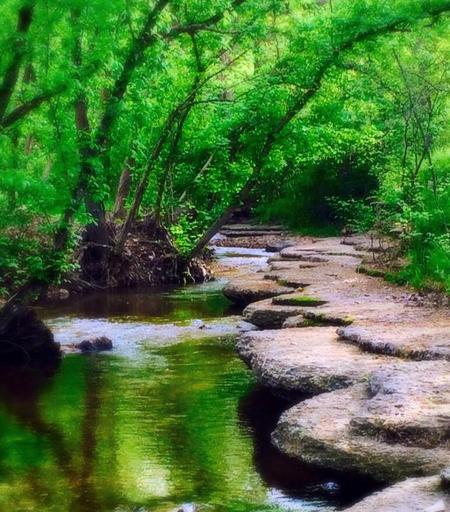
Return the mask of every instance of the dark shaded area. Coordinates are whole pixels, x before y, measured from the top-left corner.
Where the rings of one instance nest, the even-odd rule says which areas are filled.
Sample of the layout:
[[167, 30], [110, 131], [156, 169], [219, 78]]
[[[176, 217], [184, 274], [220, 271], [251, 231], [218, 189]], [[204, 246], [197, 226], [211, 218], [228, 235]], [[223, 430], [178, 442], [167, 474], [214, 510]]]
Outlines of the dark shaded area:
[[60, 346], [54, 340], [53, 335], [47, 326], [39, 319], [34, 311], [26, 307], [17, 305], [5, 306], [0, 312], [0, 364], [5, 365], [49, 364], [57, 365], [61, 357]]
[[160, 286], [166, 284], [181, 284], [203, 282], [208, 278], [208, 272], [202, 260], [198, 259], [189, 261], [184, 258], [176, 247], [167, 229], [160, 224], [151, 214], [141, 220], [136, 221], [126, 239], [123, 247], [117, 247], [117, 241], [121, 227], [113, 222], [105, 222], [100, 233], [97, 227], [86, 229], [86, 234], [79, 251], [80, 275], [70, 283], [70, 287], [80, 292], [91, 291], [99, 288], [124, 288], [140, 286]]
[[190, 287], [179, 289], [167, 286], [154, 289], [140, 288], [104, 291], [75, 296], [65, 301], [57, 301], [41, 303], [38, 310], [41, 317], [46, 318], [62, 315], [78, 316], [86, 318], [124, 317], [126, 316], [153, 320], [159, 318], [168, 321], [172, 315], [176, 315], [183, 311], [191, 318], [209, 318], [237, 314], [241, 311], [234, 306], [225, 298], [220, 290], [214, 291], [206, 290], [201, 292], [198, 288]]
[[[240, 401], [239, 410], [241, 419], [251, 430], [254, 436], [254, 463], [257, 470], [267, 485], [281, 491], [286, 495], [298, 499], [322, 499], [338, 506], [347, 506], [358, 501], [380, 487], [379, 484], [370, 479], [350, 473], [343, 474], [306, 464], [298, 460], [285, 455], [271, 444], [271, 434], [274, 430], [281, 414], [291, 406], [293, 402], [272, 393], [268, 390], [261, 387], [257, 387]], [[295, 403], [301, 400], [298, 396]]]
[[104, 336], [101, 337], [88, 339], [84, 340], [75, 346], [84, 353], [88, 353], [104, 351], [109, 351], [113, 349], [113, 345], [112, 340]]

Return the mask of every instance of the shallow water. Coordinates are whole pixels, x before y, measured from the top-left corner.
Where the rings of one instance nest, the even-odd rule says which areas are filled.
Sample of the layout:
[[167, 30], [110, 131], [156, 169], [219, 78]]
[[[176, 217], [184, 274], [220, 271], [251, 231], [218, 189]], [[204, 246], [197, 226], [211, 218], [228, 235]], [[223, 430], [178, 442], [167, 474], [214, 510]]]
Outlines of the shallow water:
[[286, 458], [270, 446], [269, 435], [280, 413], [280, 401], [257, 387], [250, 373], [233, 352], [233, 338], [236, 332], [236, 312], [222, 295], [220, 282], [181, 290], [141, 291], [95, 295], [39, 311], [63, 344], [79, 341], [84, 335], [110, 335], [115, 345], [114, 353], [86, 356], [75, 354], [67, 356], [58, 370], [46, 376], [30, 373], [3, 375], [0, 384], [0, 511], [96, 512], [101, 511], [171, 511], [185, 504], [184, 510], [194, 510], [193, 504], [199, 504], [199, 509], [218, 511], [329, 510], [354, 498], [363, 491], [356, 482], [299, 464]]

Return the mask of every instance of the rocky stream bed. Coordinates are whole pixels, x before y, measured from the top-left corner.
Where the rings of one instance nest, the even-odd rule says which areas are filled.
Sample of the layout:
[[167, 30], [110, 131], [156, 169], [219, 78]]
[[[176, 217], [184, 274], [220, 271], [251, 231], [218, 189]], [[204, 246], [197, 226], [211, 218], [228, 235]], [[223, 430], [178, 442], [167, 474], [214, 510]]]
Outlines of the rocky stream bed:
[[450, 460], [450, 316], [448, 307], [439, 307], [417, 299], [410, 290], [389, 284], [380, 278], [369, 275], [361, 265], [372, 258], [368, 241], [361, 237], [314, 239], [284, 238], [278, 227], [273, 230], [257, 227], [254, 236], [250, 227], [229, 227], [223, 231], [220, 245], [239, 244], [239, 235], [247, 246], [254, 240], [266, 240], [272, 250], [280, 249], [269, 258], [267, 268], [234, 277], [224, 289], [224, 294], [238, 305], [245, 306], [242, 317], [259, 329], [242, 334], [237, 343], [237, 351], [262, 385], [298, 402], [281, 415], [271, 440], [282, 452], [307, 463], [339, 471], [355, 471], [379, 481], [385, 488], [346, 510], [350, 512], [450, 512], [449, 472]]

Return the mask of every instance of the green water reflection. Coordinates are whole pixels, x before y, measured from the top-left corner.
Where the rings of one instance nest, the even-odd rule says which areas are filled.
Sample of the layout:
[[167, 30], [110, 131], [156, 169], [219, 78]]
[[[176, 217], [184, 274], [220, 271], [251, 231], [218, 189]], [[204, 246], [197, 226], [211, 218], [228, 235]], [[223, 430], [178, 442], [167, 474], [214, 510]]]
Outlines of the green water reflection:
[[[0, 511], [31, 512], [133, 512], [178, 510], [182, 504], [199, 504], [198, 510], [224, 511], [323, 510], [342, 501], [342, 492], [336, 492], [334, 477], [286, 459], [270, 445], [269, 436], [279, 414], [279, 401], [256, 389], [251, 374], [234, 354], [234, 339], [202, 337], [162, 343], [151, 339], [151, 332], [162, 322], [182, 321], [186, 318], [220, 318], [230, 313], [229, 304], [215, 289], [199, 288], [175, 293], [120, 295], [83, 299], [65, 310], [47, 310], [47, 317], [54, 317], [55, 325], [71, 340], [80, 321], [91, 334], [100, 327], [108, 335], [117, 334], [116, 350], [112, 354], [67, 356], [59, 369], [50, 374], [0, 370]], [[136, 325], [149, 332], [145, 342], [135, 344], [136, 330], [119, 332], [130, 339], [120, 342], [116, 322], [127, 322], [133, 316], [132, 326]], [[135, 347], [130, 353], [127, 342]]]
[[213, 339], [184, 343], [163, 348], [144, 348], [139, 360], [110, 356], [83, 357], [76, 355], [65, 358], [61, 370], [47, 381], [26, 375], [28, 383], [9, 381], [9, 390], [1, 395], [0, 436], [0, 510], [98, 511], [109, 510], [134, 510], [141, 505], [157, 511], [187, 502], [206, 503], [246, 510], [246, 505], [265, 503], [266, 490], [252, 465], [253, 445], [248, 433], [239, 425], [237, 401], [251, 389], [252, 380], [239, 361], [230, 355], [230, 346]]

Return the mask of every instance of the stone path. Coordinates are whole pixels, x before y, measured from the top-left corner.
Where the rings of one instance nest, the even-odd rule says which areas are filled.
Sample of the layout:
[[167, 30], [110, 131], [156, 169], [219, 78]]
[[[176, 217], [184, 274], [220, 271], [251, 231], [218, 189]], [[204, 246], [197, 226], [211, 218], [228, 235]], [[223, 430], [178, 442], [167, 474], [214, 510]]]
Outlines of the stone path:
[[361, 502], [347, 509], [347, 512], [367, 512], [371, 511], [384, 512], [448, 512], [450, 509], [450, 495], [442, 489], [440, 477], [434, 475], [433, 477], [408, 479], [385, 490], [368, 497]]
[[[391, 285], [380, 279], [358, 271], [362, 263], [371, 261], [372, 256], [363, 237], [344, 241], [337, 238], [300, 240], [271, 257], [266, 271], [253, 274], [250, 281], [242, 278], [228, 286], [228, 296], [240, 304], [248, 304], [243, 313], [244, 318], [262, 330], [245, 333], [237, 343], [237, 350], [263, 385], [276, 389], [310, 396], [284, 413], [273, 435], [274, 442], [282, 451], [305, 461], [344, 471], [355, 470], [389, 484], [410, 477], [436, 475], [450, 464], [450, 316], [448, 308], [434, 308], [412, 301], [410, 290]], [[421, 479], [409, 479], [369, 498], [349, 509], [353, 512], [448, 511], [449, 494], [440, 487], [438, 475]]]

